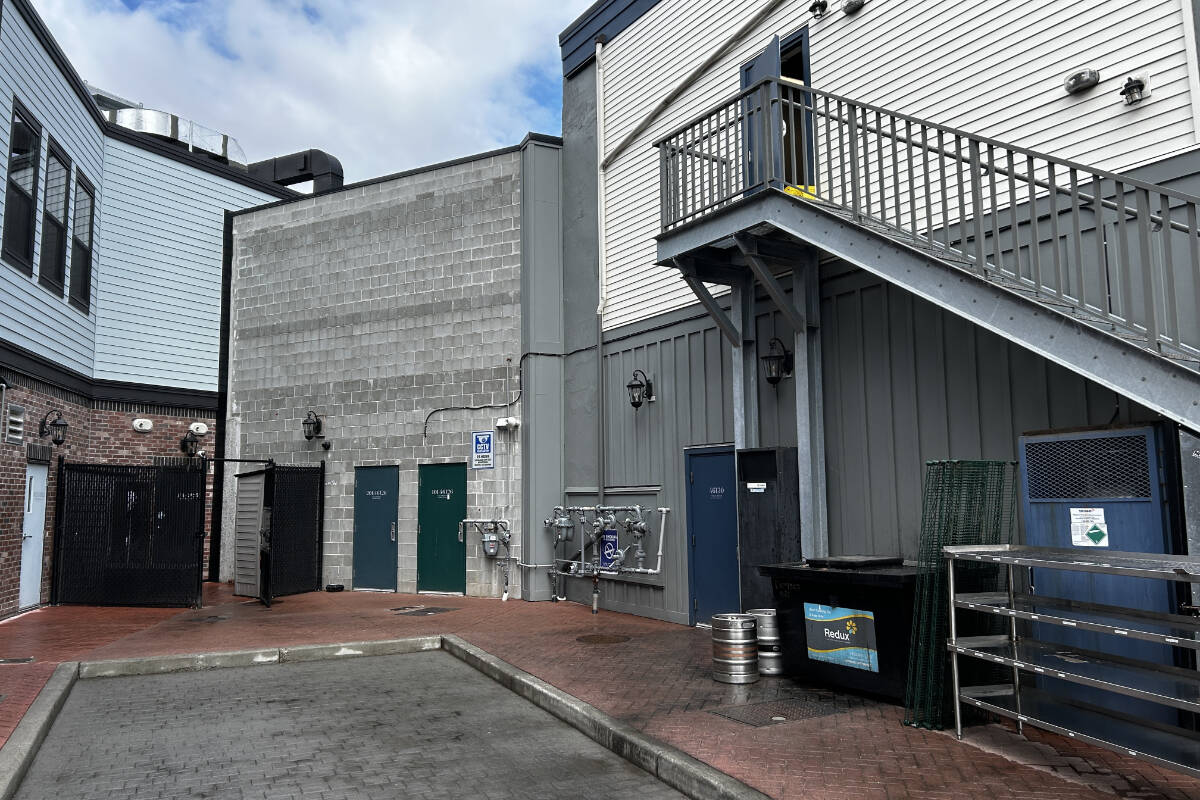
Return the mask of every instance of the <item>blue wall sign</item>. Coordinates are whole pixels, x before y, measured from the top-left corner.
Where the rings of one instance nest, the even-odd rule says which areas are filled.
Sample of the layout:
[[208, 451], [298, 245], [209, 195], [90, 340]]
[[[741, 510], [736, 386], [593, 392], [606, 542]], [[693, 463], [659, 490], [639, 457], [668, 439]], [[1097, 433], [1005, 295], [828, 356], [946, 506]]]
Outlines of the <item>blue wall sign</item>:
[[605, 530], [601, 535], [600, 546], [601, 544], [601, 551], [600, 564], [602, 569], [609, 569], [613, 567], [615, 559], [618, 553], [619, 546], [618, 533], [616, 530]]
[[477, 431], [472, 433], [473, 446], [470, 465], [471, 469], [494, 469], [494, 431]]

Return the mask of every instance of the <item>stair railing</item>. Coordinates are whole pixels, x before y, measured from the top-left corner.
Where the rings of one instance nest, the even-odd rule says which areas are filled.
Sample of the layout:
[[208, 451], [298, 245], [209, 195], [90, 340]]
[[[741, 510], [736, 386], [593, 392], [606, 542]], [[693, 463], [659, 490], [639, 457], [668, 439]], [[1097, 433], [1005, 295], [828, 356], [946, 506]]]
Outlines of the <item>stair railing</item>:
[[768, 79], [753, 85], [659, 140], [661, 226], [668, 233], [772, 187], [824, 207], [857, 224], [872, 228], [1015, 291], [1023, 293], [1162, 354], [1194, 361], [1200, 359], [1200, 242], [1197, 197], [842, 97], [786, 79]]

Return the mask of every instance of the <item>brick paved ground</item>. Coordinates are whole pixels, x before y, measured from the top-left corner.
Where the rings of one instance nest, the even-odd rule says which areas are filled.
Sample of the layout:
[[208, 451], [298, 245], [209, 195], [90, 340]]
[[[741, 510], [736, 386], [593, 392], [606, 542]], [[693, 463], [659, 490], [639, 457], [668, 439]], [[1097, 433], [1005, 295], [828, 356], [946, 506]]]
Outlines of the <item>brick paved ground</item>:
[[676, 791], [446, 653], [432, 653], [128, 678], [87, 680], [77, 683], [19, 791], [16, 800], [108, 800], [114, 796], [136, 800], [216, 797], [243, 800], [254, 798], [318, 798], [322, 800], [473, 798], [682, 798]]
[[[967, 797], [1093, 800], [1115, 796], [1175, 800], [1200, 797], [1200, 781], [1061, 737], [1033, 732], [1030, 742], [997, 725], [972, 729], [965, 744], [948, 735], [902, 727], [900, 708], [877, 704], [850, 705], [840, 713], [755, 727], [709, 712], [805, 695], [807, 688], [780, 679], [765, 679], [750, 687], [729, 687], [711, 681], [708, 632], [605, 611], [595, 617], [579, 605], [369, 593], [313, 594], [281, 598], [271, 609], [230, 597], [226, 587], [209, 586], [205, 609], [184, 612], [56, 607], [0, 624], [0, 656], [35, 655], [42, 661], [107, 658], [454, 633], [581, 699], [777, 797], [815, 799], [920, 797], [942, 799]], [[39, 679], [0, 665], [0, 696]], [[587, 645], [577, 638], [593, 632], [629, 636], [627, 643]], [[420, 604], [455, 608], [433, 616], [407, 616], [393, 609]]]

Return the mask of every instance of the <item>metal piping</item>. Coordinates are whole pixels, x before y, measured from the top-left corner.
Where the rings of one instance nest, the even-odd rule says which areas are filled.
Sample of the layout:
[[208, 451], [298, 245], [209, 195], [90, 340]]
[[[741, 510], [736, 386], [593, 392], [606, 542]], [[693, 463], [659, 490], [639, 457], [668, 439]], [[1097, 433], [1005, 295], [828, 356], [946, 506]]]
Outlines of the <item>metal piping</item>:
[[607, 303], [606, 252], [605, 155], [605, 129], [603, 49], [607, 39], [603, 36], [598, 36], [595, 43], [596, 83], [596, 122], [598, 174], [597, 178], [598, 290], [598, 304], [596, 312], [597, 404], [596, 423], [597, 477], [597, 503], [603, 503], [605, 498], [606, 447], [605, 404], [605, 380], [603, 338], [603, 320]]

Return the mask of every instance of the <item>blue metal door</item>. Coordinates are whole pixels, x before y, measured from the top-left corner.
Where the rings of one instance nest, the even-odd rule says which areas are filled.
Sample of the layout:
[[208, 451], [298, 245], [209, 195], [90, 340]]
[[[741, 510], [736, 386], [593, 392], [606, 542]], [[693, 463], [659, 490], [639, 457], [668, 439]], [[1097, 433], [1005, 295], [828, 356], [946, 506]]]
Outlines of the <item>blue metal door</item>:
[[[783, 175], [783, 165], [781, 137], [782, 121], [778, 100], [778, 86], [771, 84], [743, 99], [743, 135], [744, 139], [743, 166], [746, 194], [754, 194], [770, 185], [779, 186]], [[775, 36], [761, 53], [740, 68], [741, 89], [747, 89], [764, 79], [780, 77], [781, 71], [781, 53], [779, 36]]]
[[355, 589], [397, 590], [397, 554], [398, 466], [380, 466], [376, 467], [356, 467], [355, 473], [354, 539], [353, 544], [353, 585]]
[[[1173, 551], [1164, 492], [1164, 479], [1158, 428], [1150, 426], [1070, 433], [1023, 436], [1020, 441], [1022, 498], [1027, 544], [1089, 551], [1089, 555], [1106, 550], [1165, 554]], [[1035, 568], [1031, 573], [1032, 593], [1039, 598], [1055, 598], [1128, 610], [1177, 613], [1171, 582], [1148, 579]], [[1171, 647], [1155, 643], [1039, 623], [1032, 625], [1032, 636], [1040, 641], [1168, 665], [1175, 663]], [[1055, 690], [1082, 701], [1099, 703], [1131, 713], [1172, 721], [1176, 713], [1171, 709], [1078, 686], [1054, 686]]]
[[690, 623], [707, 623], [714, 614], [740, 611], [739, 566], [736, 496], [736, 477], [733, 447], [693, 448], [685, 452], [685, 466], [687, 474], [687, 527], [689, 558]]

